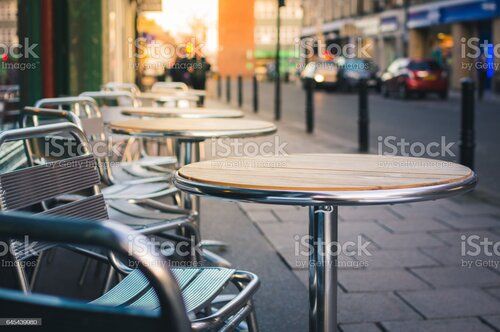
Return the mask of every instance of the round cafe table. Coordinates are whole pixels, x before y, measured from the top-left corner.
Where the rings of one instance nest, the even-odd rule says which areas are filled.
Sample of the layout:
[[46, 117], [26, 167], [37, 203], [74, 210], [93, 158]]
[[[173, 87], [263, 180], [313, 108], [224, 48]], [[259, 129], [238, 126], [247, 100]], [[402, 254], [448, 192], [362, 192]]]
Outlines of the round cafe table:
[[240, 157], [200, 162], [182, 167], [176, 174], [174, 184], [180, 189], [192, 194], [213, 196], [225, 199], [274, 204], [309, 206], [309, 265], [310, 331], [337, 331], [337, 253], [325, 253], [325, 249], [338, 242], [338, 206], [388, 204], [433, 200], [463, 193], [474, 188], [476, 181], [476, 174], [467, 167], [453, 163], [429, 159], [367, 155], [303, 154], [271, 157]]
[[139, 99], [146, 99], [153, 100], [159, 102], [165, 102], [183, 100], [197, 102], [200, 96], [196, 95], [187, 93], [180, 93], [170, 94], [158, 92], [144, 92], [139, 95], [138, 96]]
[[[239, 138], [254, 137], [274, 134], [278, 130], [273, 123], [264, 121], [237, 119], [193, 119], [171, 118], [169, 119], [133, 119], [122, 121], [115, 121], [110, 123], [109, 127], [113, 133], [146, 138], [168, 137], [177, 139], [178, 147], [176, 151], [176, 155], [181, 165], [187, 165], [200, 160], [200, 143], [207, 139], [218, 138]], [[189, 194], [182, 197], [183, 207], [188, 210], [199, 212], [200, 209], [198, 197]], [[223, 259], [212, 253], [207, 251], [211, 257], [206, 257], [218, 263], [227, 265]], [[220, 247], [224, 245], [215, 241], [203, 241], [204, 245], [208, 245], [215, 247]], [[194, 221], [199, 225], [199, 216]]]
[[161, 118], [184, 118], [188, 119], [219, 118], [242, 118], [244, 115], [242, 111], [238, 110], [215, 109], [195, 108], [174, 108], [142, 107], [125, 107], [122, 111], [123, 115], [138, 117]]

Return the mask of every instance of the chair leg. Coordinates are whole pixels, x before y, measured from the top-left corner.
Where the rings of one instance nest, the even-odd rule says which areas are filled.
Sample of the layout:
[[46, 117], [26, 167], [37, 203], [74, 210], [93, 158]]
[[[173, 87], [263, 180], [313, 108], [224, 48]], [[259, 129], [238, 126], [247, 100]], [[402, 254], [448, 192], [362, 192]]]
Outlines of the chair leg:
[[258, 332], [259, 330], [256, 316], [255, 307], [252, 300], [248, 303], [250, 304], [252, 308], [251, 311], [246, 320], [249, 332]]
[[78, 284], [80, 287], [84, 284], [88, 270], [90, 266], [91, 260], [88, 256], [86, 259], [85, 257], [85, 262], [79, 278]]
[[15, 264], [16, 272], [18, 276], [18, 279], [21, 290], [26, 294], [29, 294], [31, 291], [29, 287], [29, 284], [26, 272], [22, 266], [21, 262], [17, 260], [14, 261]]
[[108, 270], [104, 287], [103, 292], [103, 294], [110, 290], [111, 288], [115, 273], [115, 272], [112, 266], [110, 265], [108, 269]]
[[39, 271], [44, 254], [44, 252], [41, 252], [37, 258], [37, 262], [36, 263], [35, 268], [32, 275], [29, 287], [30, 291], [34, 289], [34, 288]]

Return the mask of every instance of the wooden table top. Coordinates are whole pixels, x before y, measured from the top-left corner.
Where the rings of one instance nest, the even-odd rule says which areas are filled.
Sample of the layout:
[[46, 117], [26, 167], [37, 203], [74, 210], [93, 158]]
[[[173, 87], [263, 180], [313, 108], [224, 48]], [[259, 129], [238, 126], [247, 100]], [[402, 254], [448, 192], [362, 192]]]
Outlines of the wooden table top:
[[122, 109], [122, 114], [130, 116], [142, 117], [175, 118], [188, 118], [192, 119], [199, 118], [242, 118], [244, 115], [242, 111], [238, 110], [217, 109], [197, 108], [176, 108], [144, 107], [139, 107], [135, 108], [131, 107], [126, 107]]
[[[432, 159], [367, 155], [329, 154], [298, 154], [285, 156], [267, 157], [238, 157], [194, 163], [181, 168], [178, 172], [176, 181], [188, 180], [193, 187], [207, 185], [220, 187], [221, 191], [242, 190], [249, 192], [254, 191], [269, 191], [271, 195], [279, 195], [278, 191], [322, 193], [326, 195], [332, 194], [339, 200], [344, 192], [346, 196], [351, 192], [402, 191], [409, 196], [414, 188], [421, 194], [423, 189], [444, 186], [446, 190], [451, 192], [453, 188], [458, 188], [467, 184], [471, 186], [475, 183], [475, 174], [468, 168], [458, 164]], [[212, 188], [211, 192], [218, 190]]]
[[183, 138], [195, 138], [204, 139], [218, 137], [252, 137], [271, 134], [276, 132], [277, 128], [273, 123], [265, 121], [238, 119], [193, 119], [172, 118], [168, 119], [135, 119], [111, 122], [109, 127], [115, 132], [135, 135], [152, 136], [167, 136]]

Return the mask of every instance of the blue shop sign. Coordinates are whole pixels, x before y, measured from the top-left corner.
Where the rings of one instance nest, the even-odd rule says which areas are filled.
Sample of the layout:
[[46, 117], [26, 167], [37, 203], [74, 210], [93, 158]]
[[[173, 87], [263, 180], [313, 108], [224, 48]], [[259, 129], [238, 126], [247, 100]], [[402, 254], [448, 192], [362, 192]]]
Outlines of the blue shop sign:
[[387, 17], [381, 18], [380, 23], [380, 32], [384, 33], [385, 32], [393, 32], [398, 30], [399, 28], [399, 24], [398, 17], [394, 16], [390, 17]]
[[458, 2], [446, 1], [433, 3], [423, 6], [418, 6], [417, 10], [410, 9], [408, 20], [408, 27], [413, 28], [423, 27], [438, 24], [447, 24], [456, 22], [489, 19], [500, 15], [500, 0], [472, 0], [470, 1], [456, 1]]

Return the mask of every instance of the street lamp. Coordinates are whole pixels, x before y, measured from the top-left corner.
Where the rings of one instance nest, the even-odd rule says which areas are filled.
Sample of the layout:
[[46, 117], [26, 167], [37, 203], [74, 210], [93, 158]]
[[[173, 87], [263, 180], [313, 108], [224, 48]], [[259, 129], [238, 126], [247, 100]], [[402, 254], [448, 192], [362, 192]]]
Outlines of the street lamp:
[[275, 73], [276, 71], [275, 78], [275, 120], [278, 121], [281, 119], [281, 91], [280, 68], [280, 53], [281, 25], [281, 21], [280, 8], [285, 6], [285, 0], [278, 0], [277, 17], [277, 41], [276, 48], [275, 69]]

